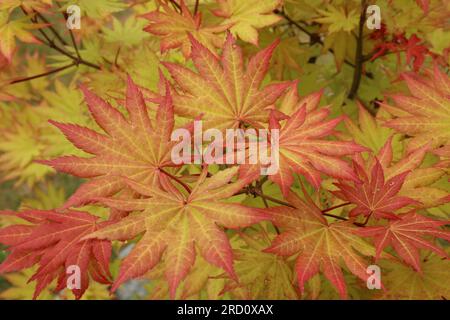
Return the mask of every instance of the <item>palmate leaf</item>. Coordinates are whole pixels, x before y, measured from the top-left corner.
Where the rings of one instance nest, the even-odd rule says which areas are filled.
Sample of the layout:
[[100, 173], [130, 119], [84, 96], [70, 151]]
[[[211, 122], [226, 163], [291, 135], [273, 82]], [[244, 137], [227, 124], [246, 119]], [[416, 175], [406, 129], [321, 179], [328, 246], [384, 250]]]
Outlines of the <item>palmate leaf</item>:
[[450, 295], [450, 288], [449, 284], [450, 278], [450, 261], [432, 253], [433, 254], [421, 255], [421, 265], [422, 273], [419, 273], [410, 267], [403, 264], [386, 261], [379, 263], [383, 269], [389, 270], [383, 279], [387, 290], [380, 298], [387, 299], [434, 300], [448, 299]]
[[113, 291], [126, 280], [141, 276], [155, 266], [160, 260], [164, 252], [166, 264], [165, 275], [168, 282], [171, 297], [175, 297], [177, 287], [189, 272], [195, 261], [195, 243], [204, 259], [210, 263], [225, 270], [230, 277], [236, 278], [233, 266], [232, 250], [225, 233], [218, 225], [228, 228], [236, 228], [245, 227], [268, 218], [267, 214], [258, 209], [247, 207], [240, 204], [223, 202], [222, 200], [234, 195], [246, 185], [249, 181], [239, 180], [234, 183], [229, 183], [233, 177], [237, 173], [238, 167], [233, 167], [220, 172], [207, 179], [207, 169], [203, 171], [191, 193], [184, 195], [170, 184], [166, 184], [163, 190], [148, 184], [144, 185], [126, 178], [127, 183], [137, 192], [151, 198], [126, 200], [118, 199], [102, 198], [96, 199], [112, 208], [127, 211], [143, 211], [131, 215], [86, 237], [90, 239], [94, 238], [116, 240], [125, 240], [132, 239], [141, 233], [145, 232], [135, 247], [122, 263], [119, 274], [113, 286]]
[[230, 31], [244, 41], [257, 45], [258, 45], [258, 29], [272, 25], [280, 21], [281, 17], [274, 14], [273, 11], [281, 5], [282, 0], [248, 0], [244, 1], [236, 0], [217, 0], [218, 8], [212, 12], [216, 15], [225, 18], [223, 24], [227, 24], [231, 26]]
[[298, 293], [295, 284], [295, 279], [292, 268], [292, 264], [284, 257], [264, 252], [263, 249], [268, 247], [272, 243], [268, 233], [263, 230], [261, 232], [252, 234], [240, 233], [239, 235], [242, 240], [238, 241], [232, 241], [233, 247], [237, 247], [234, 251], [236, 261], [235, 266], [239, 282], [228, 280], [223, 292], [229, 292], [233, 299], [242, 299], [246, 300], [263, 299], [273, 300], [294, 299], [298, 299]]
[[386, 226], [379, 226], [360, 228], [355, 234], [366, 237], [373, 237], [376, 248], [376, 258], [378, 258], [383, 250], [390, 245], [392, 246], [405, 263], [412, 266], [416, 271], [421, 272], [419, 248], [426, 249], [432, 251], [445, 258], [449, 257], [443, 249], [425, 239], [426, 236], [437, 237], [450, 241], [450, 231], [440, 230], [440, 227], [450, 223], [447, 221], [441, 221], [432, 219], [410, 211], [409, 213], [399, 216], [399, 220], [391, 221]]
[[6, 10], [0, 12], [0, 53], [11, 63], [12, 56], [16, 48], [16, 38], [24, 42], [29, 43], [40, 43], [40, 41], [32, 35], [31, 30], [38, 29], [46, 26], [46, 24], [36, 23], [31, 23], [28, 17], [24, 17], [19, 19], [14, 20], [10, 19], [9, 14]]
[[102, 227], [103, 223], [99, 222], [97, 217], [85, 212], [68, 210], [63, 212], [38, 210], [31, 210], [22, 212], [5, 211], [0, 214], [13, 215], [25, 220], [32, 224], [16, 224], [0, 229], [0, 243], [7, 246], [10, 253], [7, 258], [0, 266], [0, 273], [17, 271], [36, 265], [40, 267], [30, 279], [36, 281], [35, 297], [56, 278], [58, 277], [57, 292], [66, 287], [67, 277], [66, 268], [72, 265], [80, 267], [81, 288], [74, 288], [73, 292], [79, 300], [88, 287], [89, 281], [89, 275], [96, 281], [102, 283], [109, 283], [111, 277], [109, 269], [109, 263], [111, 252], [111, 245], [109, 241], [96, 239], [80, 241], [82, 237]]
[[281, 206], [268, 209], [272, 217], [273, 223], [284, 230], [265, 251], [284, 256], [298, 255], [295, 268], [297, 274], [300, 291], [303, 293], [305, 289], [305, 283], [315, 275], [322, 272], [338, 291], [341, 298], [347, 298], [347, 290], [341, 267], [341, 261], [344, 262], [349, 271], [365, 282], [368, 276], [366, 272], [367, 264], [360, 254], [367, 256], [374, 256], [376, 249], [354, 234], [356, 227], [350, 222], [337, 222], [329, 224], [312, 201], [307, 203], [291, 193], [288, 199], [295, 208]]
[[[175, 300], [185, 300], [200, 299], [206, 295], [210, 300], [219, 297], [222, 293], [226, 278], [222, 278], [223, 270], [215, 266], [208, 263], [201, 255], [196, 255], [195, 262], [188, 275], [180, 283], [176, 291]], [[161, 300], [166, 299], [170, 296], [169, 291], [169, 286], [164, 274], [165, 268], [165, 264], [171, 264], [170, 260], [159, 264], [143, 277], [150, 279], [150, 283], [146, 287], [149, 293], [148, 299], [153, 300]]]
[[142, 94], [132, 80], [128, 78], [125, 106], [128, 112], [128, 118], [108, 103], [82, 86], [88, 108], [97, 123], [107, 134], [102, 134], [87, 128], [71, 124], [65, 124], [53, 121], [50, 122], [58, 127], [73, 144], [80, 149], [96, 156], [89, 158], [84, 158], [73, 156], [66, 156], [47, 161], [40, 162], [49, 165], [60, 171], [84, 178], [92, 178], [84, 184], [69, 198], [65, 205], [66, 208], [83, 204], [89, 202], [91, 198], [110, 196], [125, 188], [125, 184], [119, 176], [125, 176], [139, 182], [152, 185], [168, 178], [159, 169], [166, 166], [173, 166], [170, 155], [172, 147], [176, 143], [170, 141], [170, 136], [174, 126], [174, 118], [171, 95], [167, 83], [165, 88], [166, 92], [160, 103], [155, 119], [150, 119]]
[[395, 94], [390, 96], [396, 104], [392, 105], [383, 102], [382, 107], [397, 118], [387, 121], [385, 125], [407, 135], [412, 137], [408, 144], [408, 152], [431, 142], [433, 148], [449, 144], [450, 138], [450, 78], [444, 73], [435, 64], [434, 71], [429, 70], [429, 75], [425, 77], [414, 76], [410, 74], [404, 74], [403, 77], [412, 95]]
[[181, 0], [180, 5], [181, 9], [181, 13], [179, 13], [165, 2], [161, 2], [159, 9], [145, 14], [141, 17], [148, 19], [150, 23], [144, 30], [160, 37], [160, 46], [161, 52], [166, 52], [167, 50], [181, 47], [181, 51], [185, 57], [191, 56], [191, 45], [187, 34], [191, 34], [210, 50], [214, 50], [214, 48], [220, 48], [223, 42], [223, 37], [217, 34], [224, 31], [229, 27], [227, 25], [221, 26], [206, 26], [202, 25], [201, 13], [191, 14], [184, 1], [185, 0]]
[[[288, 195], [290, 188], [294, 181], [293, 173], [303, 174], [313, 186], [318, 189], [321, 183], [321, 173], [337, 178], [347, 179], [357, 181], [358, 179], [349, 164], [340, 158], [346, 155], [352, 155], [367, 149], [353, 142], [347, 141], [335, 141], [325, 139], [334, 133], [334, 129], [342, 119], [338, 118], [325, 120], [330, 113], [330, 109], [326, 107], [318, 108], [322, 92], [318, 92], [299, 99], [297, 89], [297, 84], [293, 83], [281, 103], [280, 110], [287, 112], [290, 116], [284, 115], [278, 111], [272, 111], [270, 115], [269, 129], [279, 129], [279, 170], [274, 174], [269, 176], [269, 179], [279, 185], [284, 196]], [[255, 166], [243, 165], [241, 169], [241, 175], [248, 170], [256, 170]], [[287, 119], [281, 122], [277, 118]]]
[[356, 182], [352, 185], [342, 181], [336, 185], [340, 190], [332, 192], [341, 199], [351, 202], [357, 206], [350, 211], [349, 216], [354, 217], [359, 215], [368, 216], [372, 215], [378, 219], [382, 218], [389, 219], [399, 219], [394, 213], [397, 210], [412, 204], [417, 204], [417, 202], [410, 198], [397, 195], [402, 186], [409, 171], [404, 172], [397, 175], [386, 181], [383, 168], [377, 158], [370, 170], [370, 175], [366, 174], [365, 168], [361, 167], [357, 162], [353, 163], [361, 182]]
[[445, 203], [448, 192], [432, 185], [446, 173], [442, 169], [435, 167], [420, 167], [429, 147], [426, 145], [410, 152], [397, 161], [393, 163], [393, 149], [392, 145], [393, 137], [391, 136], [387, 140], [376, 156], [370, 155], [366, 161], [360, 156], [354, 157], [356, 171], [361, 179], [360, 183], [350, 183], [343, 181], [336, 185], [342, 190], [334, 192], [339, 198], [357, 205], [351, 212], [351, 216], [360, 214], [367, 215], [372, 213], [379, 218], [395, 218], [395, 211], [412, 204], [416, 207], [427, 208]]
[[14, 9], [20, 6], [23, 7], [26, 12], [33, 12], [33, 10], [40, 12], [45, 12], [52, 7], [52, 0], [3, 0], [0, 4], [0, 10], [7, 10], [10, 12]]
[[270, 84], [260, 89], [263, 80], [268, 68], [270, 59], [277, 44], [276, 42], [251, 57], [245, 70], [242, 51], [231, 34], [228, 34], [220, 57], [205, 47], [191, 35], [190, 39], [192, 46], [192, 59], [198, 72], [194, 72], [187, 68], [177, 64], [167, 62], [163, 63], [183, 92], [174, 95], [174, 107], [177, 115], [192, 118], [201, 117], [204, 127], [212, 127], [220, 129], [231, 128], [236, 128], [242, 125], [249, 125], [259, 128], [266, 122], [269, 113], [268, 108], [272, 107], [277, 99], [289, 85], [289, 83]]

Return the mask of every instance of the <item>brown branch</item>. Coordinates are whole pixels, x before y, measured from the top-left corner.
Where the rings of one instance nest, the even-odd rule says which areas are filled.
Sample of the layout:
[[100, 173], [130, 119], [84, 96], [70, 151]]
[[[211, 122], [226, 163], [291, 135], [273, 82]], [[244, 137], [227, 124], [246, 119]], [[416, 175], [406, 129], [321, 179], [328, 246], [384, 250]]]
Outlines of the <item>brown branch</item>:
[[364, 227], [368, 222], [373, 212], [369, 212], [371, 213], [368, 215], [363, 223], [354, 222], [354, 224], [360, 227]]
[[159, 168], [159, 171], [163, 173], [173, 180], [175, 181], [183, 187], [189, 194], [191, 193], [191, 189], [190, 188], [187, 184], [182, 181], [177, 177], [173, 175], [161, 168]]
[[[100, 70], [102, 68], [101, 67], [95, 64], [73, 55], [61, 48], [57, 46], [53, 40], [49, 38], [49, 37], [42, 29], [38, 29], [38, 32], [43, 36], [45, 40], [42, 39], [38, 37], [36, 37], [39, 41], [51, 48], [72, 59], [73, 61], [76, 65], [81, 64]], [[21, 7], [22, 10], [27, 17], [29, 15], [28, 14], [25, 9]], [[36, 19], [30, 18], [33, 23], [37, 23]]]
[[[66, 47], [67, 43], [64, 39], [51, 24], [48, 19], [47, 19], [40, 13], [36, 11], [35, 10], [35, 14], [44, 22], [50, 25], [46, 27], [55, 35], [55, 36], [61, 43], [64, 47], [65, 45]], [[36, 21], [37, 23], [37, 20]]]
[[199, 0], [196, 0], [194, 10], [194, 14], [193, 15], [195, 16], [197, 14], [199, 6]]
[[262, 194], [260, 190], [256, 189], [253, 189], [252, 192], [254, 194], [261, 197], [264, 197], [265, 199], [275, 203], [279, 204], [293, 208], [295, 208], [296, 207], [287, 202], [274, 198], [273, 197]]
[[181, 12], [181, 6], [174, 0], [169, 0], [170, 2], [174, 7], [176, 9], [180, 12]]
[[[266, 180], [267, 182], [267, 177], [266, 175], [263, 179], [256, 183], [256, 187], [259, 192], [260, 196], [263, 201], [265, 208], [269, 208], [269, 206], [266, 197], [263, 192], [262, 187], [262, 186]], [[280, 234], [280, 231], [278, 227], [272, 222], [272, 224], [275, 230], [278, 235]]]
[[[278, 14], [288, 21], [291, 24], [295, 26], [303, 32], [307, 34], [309, 36], [314, 39], [314, 42], [321, 44], [323, 47], [324, 43], [323, 42], [317, 34], [309, 31], [299, 23], [295, 21], [287, 15], [284, 11], [276, 10], [275, 9], [274, 13]], [[346, 59], [343, 62], [350, 66], [354, 68], [355, 68], [355, 64], [354, 64]], [[328, 51], [334, 54], [333, 48], [332, 50], [331, 47]]]
[[[79, 61], [82, 60], [76, 42], [72, 29], [69, 28], [69, 32], [73, 46], [75, 50]], [[68, 18], [68, 17], [67, 13], [63, 11], [62, 10], [62, 14], [65, 20], [66, 22]], [[57, 4], [60, 9], [61, 7], [61, 6], [58, 2]]]
[[357, 43], [355, 55], [355, 66], [353, 79], [350, 91], [348, 95], [348, 99], [354, 99], [356, 96], [360, 85], [364, 62], [363, 57], [363, 38], [364, 26], [366, 19], [367, 0], [361, 0], [361, 11], [359, 23], [359, 27], [357, 39]]
[[351, 204], [350, 202], [345, 202], [347, 203], [343, 203], [329, 208], [322, 210], [322, 213], [325, 213], [341, 207]]
[[76, 66], [76, 63], [74, 62], [70, 64], [59, 68], [53, 69], [44, 73], [43, 73], [28, 77], [15, 79], [10, 81], [9, 84], [14, 84], [23, 82], [28, 81], [46, 76], [62, 71], [71, 67]]

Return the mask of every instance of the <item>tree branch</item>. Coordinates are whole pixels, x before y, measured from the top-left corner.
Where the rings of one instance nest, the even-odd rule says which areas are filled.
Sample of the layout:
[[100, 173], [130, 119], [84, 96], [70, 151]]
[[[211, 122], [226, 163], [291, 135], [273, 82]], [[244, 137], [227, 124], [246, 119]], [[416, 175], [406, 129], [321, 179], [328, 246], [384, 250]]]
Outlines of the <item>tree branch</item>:
[[[287, 15], [284, 11], [276, 10], [275, 9], [274, 13], [278, 14], [288, 21], [291, 24], [295, 26], [303, 32], [307, 34], [309, 36], [314, 39], [314, 42], [321, 44], [323, 47], [324, 43], [323, 42], [317, 34], [309, 31], [299, 23], [295, 21]], [[350, 66], [354, 68], [355, 68], [355, 64], [354, 64], [346, 59], [343, 62]], [[334, 54], [333, 48], [332, 50], [331, 47], [328, 51]]]
[[59, 68], [53, 69], [44, 73], [36, 75], [23, 78], [20, 78], [12, 80], [9, 83], [10, 85], [13, 84], [24, 82], [50, 75], [51, 74], [59, 72], [74, 66], [76, 66], [76, 63], [74, 62], [70, 64]]
[[195, 16], [197, 14], [199, 6], [199, 0], [196, 0], [194, 10], [194, 14], [193, 15]]
[[363, 38], [364, 26], [366, 19], [367, 0], [361, 0], [361, 11], [359, 23], [359, 27], [357, 39], [357, 45], [355, 55], [355, 66], [353, 79], [350, 91], [348, 95], [348, 99], [354, 99], [357, 94], [360, 85], [364, 61], [363, 56]]
[[187, 184], [182, 181], [177, 177], [173, 175], [161, 168], [159, 168], [159, 171], [166, 175], [170, 178], [175, 181], [183, 187], [189, 194], [191, 193], [191, 189], [190, 188]]
[[322, 213], [325, 213], [341, 207], [351, 204], [350, 202], [345, 202], [347, 203], [343, 203], [329, 208], [322, 210]]
[[[51, 48], [72, 59], [73, 61], [76, 65], [81, 64], [100, 70], [102, 68], [101, 67], [95, 64], [85, 60], [80, 57], [77, 57], [71, 54], [65, 50], [57, 46], [53, 40], [49, 38], [49, 37], [42, 29], [38, 29], [38, 32], [43, 36], [45, 40], [42, 39], [38, 37], [35, 37], [44, 44]], [[25, 9], [21, 7], [22, 10], [25, 15], [28, 16], [28, 14]], [[33, 23], [37, 23], [37, 19], [30, 18], [30, 19]]]
[[[79, 52], [78, 47], [76, 43], [76, 42], [72, 29], [69, 29], [69, 32], [73, 46], [76, 52], [76, 54], [79, 60], [81, 60], [81, 56]], [[63, 11], [62, 10], [62, 14], [65, 20], [66, 22], [68, 18], [68, 17], [67, 13]], [[59, 8], [61, 8], [61, 5], [58, 3], [56, 3]]]
[[[50, 25], [46, 27], [55, 35], [55, 36], [61, 43], [64, 47], [65, 45], [66, 47], [67, 43], [63, 38], [51, 24], [48, 19], [47, 19], [40, 13], [36, 11], [35, 10], [35, 14], [44, 22]], [[36, 22], [38, 21], [36, 20], [35, 20]]]

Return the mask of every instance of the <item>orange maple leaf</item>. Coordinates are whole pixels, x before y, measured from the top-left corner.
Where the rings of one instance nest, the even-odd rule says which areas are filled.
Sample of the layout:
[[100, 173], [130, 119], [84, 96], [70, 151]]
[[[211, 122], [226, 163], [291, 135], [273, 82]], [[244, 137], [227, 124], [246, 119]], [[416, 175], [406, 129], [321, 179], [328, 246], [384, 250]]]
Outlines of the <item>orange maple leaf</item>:
[[89, 202], [91, 198], [110, 196], [127, 187], [120, 176], [125, 176], [143, 183], [156, 184], [160, 181], [169, 178], [161, 171], [161, 167], [174, 166], [171, 159], [171, 151], [176, 142], [171, 142], [170, 138], [174, 125], [174, 118], [171, 94], [167, 82], [165, 88], [166, 92], [160, 103], [155, 119], [150, 119], [142, 94], [132, 80], [128, 78], [125, 106], [128, 112], [128, 119], [118, 110], [82, 86], [86, 101], [93, 117], [106, 134], [99, 133], [90, 129], [71, 124], [64, 124], [53, 121], [49, 121], [61, 130], [72, 143], [80, 149], [96, 156], [89, 158], [83, 158], [75, 156], [65, 156], [51, 160], [40, 162], [49, 165], [60, 171], [84, 178], [92, 178], [84, 184], [69, 198], [64, 207], [66, 208], [83, 204]]
[[165, 274], [169, 284], [171, 297], [175, 296], [177, 286], [186, 276], [194, 263], [195, 255], [194, 243], [196, 243], [202, 255], [208, 262], [225, 270], [231, 278], [236, 278], [233, 263], [232, 251], [225, 232], [218, 225], [228, 228], [236, 228], [245, 227], [268, 218], [268, 215], [259, 209], [247, 207], [240, 204], [221, 201], [230, 197], [242, 189], [249, 182], [242, 179], [230, 184], [233, 176], [237, 173], [238, 167], [233, 167], [220, 172], [207, 179], [207, 169], [204, 169], [193, 189], [189, 194], [183, 194], [170, 183], [165, 185], [164, 190], [151, 186], [125, 179], [132, 189], [149, 198], [137, 199], [120, 199], [102, 198], [96, 199], [112, 208], [127, 211], [139, 211], [86, 237], [88, 239], [96, 238], [114, 240], [125, 240], [132, 239], [141, 233], [146, 232], [122, 263], [118, 276], [113, 286], [113, 291], [125, 281], [142, 275], [151, 269], [158, 263], [165, 251], [166, 269]]
[[450, 78], [444, 73], [435, 64], [433, 73], [426, 77], [421, 77], [410, 74], [404, 74], [403, 77], [412, 95], [401, 95], [403, 94], [390, 95], [396, 105], [391, 105], [383, 102], [382, 107], [397, 118], [387, 121], [385, 125], [407, 135], [412, 137], [408, 144], [408, 151], [418, 148], [430, 142], [430, 140], [433, 148], [443, 145], [448, 145], [450, 141]]
[[244, 68], [244, 62], [241, 48], [237, 46], [232, 35], [228, 34], [220, 58], [190, 35], [192, 47], [192, 59], [198, 72], [194, 72], [187, 68], [177, 64], [166, 62], [162, 62], [181, 89], [181, 93], [174, 95], [174, 105], [177, 115], [193, 118], [201, 116], [205, 127], [222, 129], [250, 125], [256, 128], [260, 128], [266, 122], [269, 111], [277, 99], [290, 84], [285, 82], [267, 85], [262, 90], [260, 87], [267, 71], [272, 54], [279, 41], [260, 51], [249, 60], [246, 70]]
[[297, 275], [300, 290], [303, 294], [305, 283], [321, 270], [326, 277], [338, 291], [342, 299], [347, 297], [346, 285], [341, 268], [341, 260], [345, 263], [349, 271], [365, 282], [368, 276], [366, 272], [367, 264], [358, 253], [368, 256], [373, 256], [376, 249], [354, 234], [356, 227], [350, 221], [338, 222], [329, 224], [323, 216], [319, 208], [311, 201], [307, 203], [291, 193], [287, 198], [295, 208], [284, 206], [276, 207], [268, 209], [275, 225], [285, 230], [276, 237], [269, 248], [264, 251], [284, 256], [298, 255], [295, 268]]
[[447, 253], [441, 248], [423, 238], [424, 237], [438, 237], [450, 241], [450, 232], [438, 228], [442, 226], [447, 225], [450, 221], [441, 221], [432, 219], [418, 214], [414, 212], [410, 212], [400, 216], [398, 220], [390, 221], [387, 225], [361, 228], [355, 232], [358, 236], [373, 237], [376, 248], [376, 258], [378, 258], [383, 250], [388, 246], [391, 245], [402, 259], [409, 265], [410, 265], [417, 271], [421, 273], [419, 248], [421, 248], [433, 251], [442, 256], [448, 258]]
[[[350, 165], [339, 157], [347, 155], [352, 155], [367, 149], [351, 141], [340, 141], [325, 139], [334, 133], [334, 130], [343, 117], [329, 120], [325, 120], [330, 113], [330, 109], [326, 107], [318, 108], [322, 92], [316, 92], [299, 100], [297, 89], [297, 83], [293, 83], [281, 103], [281, 110], [292, 113], [288, 116], [279, 111], [272, 110], [270, 116], [269, 129], [279, 129], [279, 170], [274, 174], [269, 176], [269, 179], [279, 185], [282, 191], [283, 195], [287, 196], [294, 181], [293, 172], [303, 175], [315, 188], [319, 188], [321, 183], [321, 173], [337, 178], [359, 181]], [[259, 167], [248, 165], [241, 165], [241, 175], [259, 177]]]
[[201, 13], [199, 11], [194, 15], [191, 14], [184, 1], [180, 1], [181, 14], [164, 2], [160, 3], [164, 11], [158, 10], [147, 13], [142, 16], [151, 22], [144, 30], [160, 37], [160, 48], [162, 52], [181, 47], [182, 54], [188, 58], [191, 54], [191, 45], [187, 34], [192, 34], [204, 45], [209, 49], [220, 48], [223, 42], [223, 36], [216, 34], [226, 30], [229, 25], [214, 26], [208, 27], [202, 25]]
[[18, 271], [38, 264], [39, 268], [29, 281], [37, 281], [34, 298], [37, 298], [41, 291], [58, 277], [57, 291], [64, 289], [67, 284], [68, 275], [66, 269], [70, 266], [78, 266], [80, 271], [80, 287], [72, 290], [78, 300], [89, 286], [89, 274], [97, 282], [109, 284], [111, 276], [109, 269], [109, 263], [111, 252], [111, 243], [106, 240], [93, 239], [80, 241], [82, 237], [102, 227], [106, 222], [99, 222], [98, 218], [86, 212], [67, 210], [60, 212], [56, 211], [31, 210], [22, 212], [4, 211], [0, 214], [14, 215], [27, 221], [32, 224], [16, 224], [0, 229], [0, 243], [7, 245], [10, 253], [0, 266], [0, 273]]

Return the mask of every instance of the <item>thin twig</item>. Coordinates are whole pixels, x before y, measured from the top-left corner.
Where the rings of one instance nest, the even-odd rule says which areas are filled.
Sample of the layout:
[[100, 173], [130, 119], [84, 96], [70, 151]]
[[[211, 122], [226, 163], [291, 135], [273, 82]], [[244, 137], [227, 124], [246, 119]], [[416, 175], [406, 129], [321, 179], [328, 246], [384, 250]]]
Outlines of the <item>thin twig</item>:
[[358, 226], [363, 227], [367, 224], [373, 212], [369, 212], [371, 213], [368, 215], [363, 223], [354, 222], [354, 224]]
[[293, 208], [295, 208], [295, 206], [294, 206], [289, 203], [272, 197], [267, 195], [263, 195], [260, 190], [255, 189], [254, 191], [253, 189], [253, 193], [261, 197], [264, 196], [265, 199], [275, 203], [279, 204]]
[[[69, 29], [69, 32], [73, 46], [76, 52], [77, 56], [80, 62], [81, 59], [82, 61], [79, 51], [72, 29]], [[62, 11], [62, 14], [66, 22], [68, 20], [68, 16], [66, 12], [64, 11]], [[61, 9], [61, 5], [58, 3], [56, 3], [59, 8]]]
[[44, 22], [50, 25], [46, 27], [55, 35], [55, 36], [61, 43], [64, 46], [68, 45], [67, 44], [67, 43], [64, 39], [51, 24], [48, 19], [47, 19], [40, 13], [35, 11], [35, 14]]
[[199, 6], [199, 0], [196, 0], [194, 10], [194, 14], [193, 15], [195, 16], [197, 14]]
[[[309, 31], [304, 27], [300, 24], [291, 18], [284, 12], [279, 10], [275, 10], [274, 13], [279, 14], [291, 24], [295, 26], [302, 31], [312, 38], [314, 38], [316, 42], [322, 45], [323, 46], [324, 44], [322, 40], [318, 37], [316, 33], [313, 33]], [[350, 66], [354, 68], [355, 64], [345, 59], [344, 62], [345, 63]], [[331, 48], [327, 51], [329, 51], [334, 54], [333, 48], [332, 50]]]
[[159, 168], [159, 171], [163, 173], [173, 180], [175, 181], [183, 187], [189, 194], [191, 193], [191, 189], [190, 188], [187, 184], [182, 181], [177, 177], [169, 173], [163, 169], [161, 168]]
[[322, 213], [325, 213], [341, 207], [351, 204], [350, 202], [345, 202], [347, 203], [343, 203], [329, 208], [322, 210]]
[[[46, 39], [44, 40], [36, 36], [37, 39], [44, 44], [51, 48], [72, 59], [75, 63], [76, 64], [83, 64], [90, 67], [100, 70], [102, 68], [101, 67], [95, 64], [73, 55], [61, 48], [56, 45], [53, 40], [49, 38], [49, 37], [43, 30], [39, 29], [38, 28], [38, 32]], [[21, 8], [24, 13], [24, 14], [28, 16], [28, 14], [25, 9], [22, 6]], [[33, 23], [34, 23], [38, 22], [34, 19], [30, 18]]]
[[76, 66], [75, 62], [70, 64], [59, 68], [53, 69], [44, 73], [43, 73], [28, 77], [15, 79], [10, 81], [9, 84], [14, 84], [22, 82], [28, 81], [46, 76], [50, 75], [51, 74], [59, 72], [74, 66]]
[[119, 68], [120, 68], [118, 64], [118, 60], [121, 49], [121, 46], [119, 46], [117, 51], [116, 52], [116, 53], [114, 61], [114, 66], [115, 66]]
[[172, 4], [175, 8], [176, 9], [180, 12], [181, 12], [181, 6], [174, 0], [170, 0], [170, 4], [171, 2]]
[[[263, 191], [262, 186], [267, 179], [263, 179], [266, 178], [268, 177], [266, 175], [264, 178], [256, 184], [259, 192], [260, 192], [260, 196], [263, 201], [265, 208], [269, 208], [269, 206], [266, 198]], [[280, 234], [280, 231], [278, 227], [273, 223], [272, 224], [275, 230], [278, 235]]]
[[360, 85], [364, 62], [363, 57], [363, 37], [364, 25], [366, 20], [366, 16], [367, 0], [361, 0], [361, 10], [359, 24], [359, 30], [357, 38], [357, 43], [355, 57], [355, 66], [353, 79], [350, 91], [349, 90], [348, 98], [353, 99], [355, 98]]

